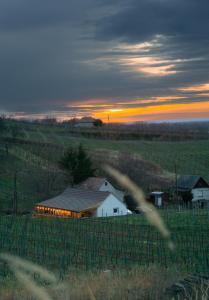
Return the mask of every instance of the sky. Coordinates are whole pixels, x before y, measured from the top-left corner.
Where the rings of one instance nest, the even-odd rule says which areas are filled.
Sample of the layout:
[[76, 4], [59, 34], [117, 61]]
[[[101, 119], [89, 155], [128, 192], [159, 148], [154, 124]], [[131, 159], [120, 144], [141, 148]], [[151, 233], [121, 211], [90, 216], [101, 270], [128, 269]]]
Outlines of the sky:
[[209, 0], [48, 0], [0, 0], [0, 113], [5, 113], [15, 117], [24, 118], [39, 118], [45, 116], [53, 116], [61, 120], [76, 117], [90, 116], [117, 122], [209, 119]]

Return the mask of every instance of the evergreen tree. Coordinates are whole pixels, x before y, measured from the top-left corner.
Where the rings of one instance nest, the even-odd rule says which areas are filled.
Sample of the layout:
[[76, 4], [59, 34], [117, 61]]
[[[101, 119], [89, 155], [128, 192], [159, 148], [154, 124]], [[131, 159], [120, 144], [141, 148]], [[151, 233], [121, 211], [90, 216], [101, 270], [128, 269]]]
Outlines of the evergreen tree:
[[94, 124], [95, 127], [102, 127], [103, 125], [103, 124], [102, 120], [98, 119], [95, 119]]
[[69, 177], [71, 185], [78, 184], [83, 181], [90, 177], [94, 176], [95, 170], [93, 167], [92, 161], [81, 144], [77, 149], [72, 148], [68, 148], [59, 162], [60, 167], [67, 173], [68, 177], [68, 179]]

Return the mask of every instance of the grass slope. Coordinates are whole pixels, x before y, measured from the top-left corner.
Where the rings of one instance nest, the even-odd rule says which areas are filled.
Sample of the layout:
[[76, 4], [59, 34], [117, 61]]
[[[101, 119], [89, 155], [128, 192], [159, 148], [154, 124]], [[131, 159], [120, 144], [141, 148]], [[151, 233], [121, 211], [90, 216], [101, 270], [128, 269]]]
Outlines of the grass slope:
[[[104, 150], [120, 152], [127, 152], [139, 155], [144, 159], [157, 164], [167, 171], [174, 173], [174, 165], [176, 162], [178, 174], [197, 174], [208, 177], [209, 175], [208, 168], [209, 170], [209, 140], [179, 141], [172, 142], [164, 141], [135, 141], [137, 140], [129, 141], [125, 141], [103, 140], [88, 138], [73, 137], [66, 130], [55, 128], [51, 128], [47, 130], [42, 130], [42, 141], [55, 143], [66, 147], [82, 143], [87, 149], [95, 151], [104, 149]], [[27, 132], [31, 140], [35, 140], [40, 141], [40, 129], [37, 131]]]
[[[122, 152], [127, 152], [142, 161], [142, 165], [147, 164], [148, 172], [152, 167], [149, 163], [153, 164], [153, 171], [159, 166], [159, 173], [153, 175], [158, 177], [162, 175], [163, 178], [174, 179], [174, 167], [176, 163], [178, 174], [196, 174], [201, 175], [208, 179], [209, 175], [209, 140], [202, 141], [198, 140], [194, 141], [177, 142], [157, 141], [145, 141], [141, 140], [135, 141], [122, 141], [91, 139], [75, 137], [69, 134], [67, 130], [54, 127], [35, 126], [25, 125], [22, 131], [21, 139], [28, 141], [37, 141], [36, 145], [27, 145], [21, 144], [9, 145], [9, 154], [6, 156], [4, 144], [3, 143], [0, 152], [1, 169], [0, 174], [0, 194], [1, 200], [0, 205], [0, 209], [7, 209], [12, 207], [12, 203], [14, 182], [14, 171], [17, 170], [21, 181], [18, 187], [19, 203], [20, 209], [31, 209], [36, 202], [43, 199], [49, 195], [40, 193], [35, 190], [35, 185], [39, 186], [38, 179], [43, 181], [53, 170], [57, 168], [57, 163], [65, 148], [69, 146], [75, 146], [82, 143], [94, 158], [103, 163], [108, 156], [115, 162]], [[45, 143], [49, 143], [60, 146], [56, 149]], [[62, 184], [56, 191], [61, 190], [65, 185]], [[34, 186], [30, 183], [34, 180]], [[29, 178], [26, 174], [30, 174]]]

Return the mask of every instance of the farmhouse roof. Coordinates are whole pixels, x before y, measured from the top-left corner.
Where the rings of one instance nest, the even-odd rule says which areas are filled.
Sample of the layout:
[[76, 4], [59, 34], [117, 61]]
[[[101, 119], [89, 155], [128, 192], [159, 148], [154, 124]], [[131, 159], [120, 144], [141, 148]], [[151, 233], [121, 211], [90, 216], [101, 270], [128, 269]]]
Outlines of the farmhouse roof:
[[88, 190], [72, 188], [69, 187], [60, 195], [48, 200], [38, 203], [37, 206], [43, 206], [53, 208], [68, 210], [76, 212], [79, 212], [87, 210], [91, 208], [94, 208], [100, 205], [110, 194], [109, 192], [105, 192]]
[[194, 175], [182, 175], [184, 176], [180, 176], [177, 181], [178, 188], [184, 190], [190, 190], [194, 188], [198, 183], [200, 180], [204, 182], [206, 186], [208, 186], [207, 182], [200, 176]]
[[[83, 189], [91, 190], [95, 191], [99, 191], [103, 184], [109, 181], [105, 178], [97, 177], [90, 177], [78, 185], [78, 188]], [[124, 197], [125, 193], [117, 189], [113, 186], [113, 190], [111, 190], [111, 193], [121, 201], [123, 202]]]
[[77, 123], [91, 123], [95, 122], [95, 119], [91, 117], [84, 117], [82, 118], [77, 120]]
[[95, 191], [99, 191], [99, 190], [106, 180], [105, 178], [93, 177], [91, 177], [87, 179], [78, 185], [78, 187], [82, 189], [86, 189]]

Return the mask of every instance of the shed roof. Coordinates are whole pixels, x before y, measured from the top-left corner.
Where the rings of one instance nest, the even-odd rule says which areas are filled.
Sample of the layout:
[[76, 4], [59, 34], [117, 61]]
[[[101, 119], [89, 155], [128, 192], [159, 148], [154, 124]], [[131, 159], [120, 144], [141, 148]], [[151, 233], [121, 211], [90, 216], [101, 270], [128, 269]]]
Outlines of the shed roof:
[[152, 194], [150, 195], [160, 195], [164, 194], [164, 192], [158, 191], [154, 191], [150, 193]]
[[105, 192], [88, 190], [71, 188], [69, 187], [60, 195], [45, 201], [38, 203], [37, 206], [43, 206], [53, 208], [68, 210], [76, 212], [80, 212], [83, 211], [99, 206], [110, 194], [109, 192]]
[[200, 180], [203, 180], [206, 184], [207, 185], [208, 185], [206, 181], [200, 176], [196, 175], [182, 175], [184, 176], [180, 176], [177, 181], [178, 188], [181, 189], [190, 190], [194, 188]]

